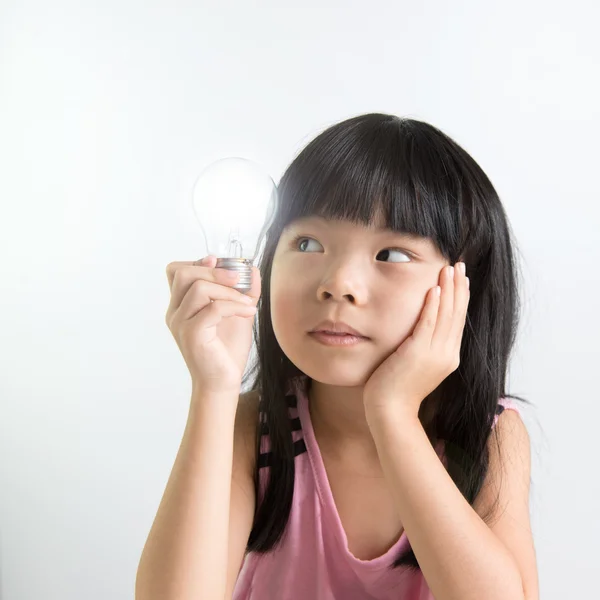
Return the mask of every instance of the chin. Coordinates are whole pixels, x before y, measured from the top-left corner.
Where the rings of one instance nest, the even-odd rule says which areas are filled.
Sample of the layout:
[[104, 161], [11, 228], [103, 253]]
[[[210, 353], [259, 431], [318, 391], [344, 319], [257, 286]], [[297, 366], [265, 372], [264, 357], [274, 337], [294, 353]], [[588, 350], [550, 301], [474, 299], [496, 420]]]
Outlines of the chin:
[[320, 383], [333, 386], [344, 387], [363, 387], [369, 379], [373, 369], [369, 370], [362, 360], [362, 364], [358, 364], [356, 358], [353, 360], [332, 357], [326, 360], [319, 356], [314, 354], [310, 356], [291, 353], [286, 353], [293, 364], [310, 378]]
[[316, 368], [304, 368], [303, 371], [308, 377], [322, 384], [339, 387], [364, 387], [369, 378], [368, 376], [359, 374], [333, 370], [329, 369], [325, 369], [321, 366]]

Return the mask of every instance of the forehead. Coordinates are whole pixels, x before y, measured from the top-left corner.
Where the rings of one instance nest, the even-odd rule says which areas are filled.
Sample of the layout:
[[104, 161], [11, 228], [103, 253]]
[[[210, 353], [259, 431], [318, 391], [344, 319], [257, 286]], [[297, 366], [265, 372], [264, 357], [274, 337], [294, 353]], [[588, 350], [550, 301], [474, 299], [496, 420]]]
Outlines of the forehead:
[[350, 228], [355, 228], [378, 235], [392, 235], [421, 242], [432, 241], [428, 238], [411, 233], [391, 230], [386, 224], [385, 220], [381, 214], [377, 214], [373, 221], [368, 225], [361, 223], [357, 223], [344, 219], [338, 219], [326, 218], [315, 215], [301, 217], [290, 222], [285, 228], [285, 230], [295, 229], [305, 226], [311, 226], [320, 229], [326, 229], [333, 230], [337, 229], [344, 230]]

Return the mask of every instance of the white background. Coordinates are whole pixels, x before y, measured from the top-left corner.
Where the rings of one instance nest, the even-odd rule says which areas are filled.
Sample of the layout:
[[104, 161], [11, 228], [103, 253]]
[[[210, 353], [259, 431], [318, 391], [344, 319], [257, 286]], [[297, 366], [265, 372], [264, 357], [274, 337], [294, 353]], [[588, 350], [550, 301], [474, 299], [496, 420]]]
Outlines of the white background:
[[241, 155], [261, 163], [277, 180], [301, 147], [328, 125], [359, 113], [381, 111], [426, 120], [443, 129], [474, 156], [498, 188], [519, 242], [524, 280], [524, 314], [508, 390], [536, 403], [524, 414], [532, 440], [533, 463], [531, 508], [543, 600], [591, 597], [597, 589], [600, 483], [597, 474], [598, 397], [599, 213], [598, 171], [600, 122], [598, 7], [593, 1], [413, 2], [263, 2], [19, 1], [4, 1], [0, 7], [0, 570], [1, 600], [118, 600], [132, 598], [137, 564], [183, 434], [190, 393], [190, 376], [163, 319], [170, 298], [164, 267], [173, 260], [195, 260], [205, 253], [190, 203], [191, 186], [201, 167], [222, 156]]

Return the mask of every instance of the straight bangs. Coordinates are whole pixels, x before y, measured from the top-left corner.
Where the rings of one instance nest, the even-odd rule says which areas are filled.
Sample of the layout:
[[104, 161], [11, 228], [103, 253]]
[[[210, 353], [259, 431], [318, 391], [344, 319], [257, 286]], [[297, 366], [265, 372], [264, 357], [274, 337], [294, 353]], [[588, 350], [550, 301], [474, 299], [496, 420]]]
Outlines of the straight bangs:
[[356, 118], [330, 128], [306, 146], [286, 172], [279, 185], [280, 199], [275, 227], [279, 233], [294, 221], [303, 217], [318, 216], [328, 219], [343, 220], [368, 226], [381, 216], [386, 227], [396, 232], [431, 239], [443, 256], [451, 260], [463, 251], [460, 241], [466, 237], [461, 230], [459, 201], [461, 196], [459, 167], [449, 153], [442, 153], [440, 138], [434, 139], [435, 133], [412, 128], [410, 122], [391, 115], [373, 114]]

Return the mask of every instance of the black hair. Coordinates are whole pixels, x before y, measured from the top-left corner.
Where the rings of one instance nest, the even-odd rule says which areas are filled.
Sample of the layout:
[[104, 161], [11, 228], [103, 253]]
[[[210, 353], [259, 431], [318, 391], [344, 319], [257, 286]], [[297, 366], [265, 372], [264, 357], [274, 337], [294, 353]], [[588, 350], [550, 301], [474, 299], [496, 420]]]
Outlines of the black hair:
[[[283, 229], [298, 218], [315, 215], [369, 225], [381, 209], [387, 227], [395, 231], [429, 238], [451, 265], [463, 259], [470, 279], [470, 301], [461, 347], [459, 367], [422, 403], [422, 409], [437, 398], [443, 399], [428, 427], [428, 436], [444, 441], [448, 473], [468, 502], [473, 505], [490, 466], [487, 445], [501, 396], [531, 402], [505, 392], [507, 369], [516, 334], [520, 309], [514, 243], [505, 211], [491, 181], [471, 156], [445, 133], [426, 122], [384, 114], [374, 113], [356, 116], [333, 125], [314, 138], [289, 165], [278, 185], [279, 200], [274, 221], [267, 233], [260, 265], [262, 292], [254, 331], [257, 353], [256, 362], [244, 379], [260, 397], [255, 472], [256, 510], [246, 552], [266, 553], [281, 543], [289, 519], [294, 487], [294, 447], [286, 397], [290, 380], [304, 374], [287, 358], [276, 340], [271, 319], [270, 279], [275, 251]], [[268, 431], [271, 445], [269, 478], [262, 500], [259, 491], [259, 463], [261, 435]], [[408, 546], [389, 567], [405, 566], [420, 570], [414, 551]], [[488, 523], [493, 507], [482, 518]]]

